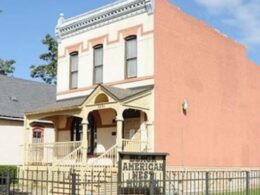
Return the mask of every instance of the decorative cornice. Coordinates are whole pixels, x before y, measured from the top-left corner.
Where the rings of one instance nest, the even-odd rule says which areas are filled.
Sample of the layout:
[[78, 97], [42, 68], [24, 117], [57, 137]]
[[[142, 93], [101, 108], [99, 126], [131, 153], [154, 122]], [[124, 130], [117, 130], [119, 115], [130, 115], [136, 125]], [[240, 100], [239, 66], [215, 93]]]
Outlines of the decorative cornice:
[[64, 15], [61, 14], [56, 27], [56, 35], [58, 39], [62, 39], [68, 37], [93, 29], [130, 17], [145, 13], [149, 14], [153, 14], [153, 0], [122, 0], [116, 2], [84, 14], [74, 17], [68, 19], [64, 19]]

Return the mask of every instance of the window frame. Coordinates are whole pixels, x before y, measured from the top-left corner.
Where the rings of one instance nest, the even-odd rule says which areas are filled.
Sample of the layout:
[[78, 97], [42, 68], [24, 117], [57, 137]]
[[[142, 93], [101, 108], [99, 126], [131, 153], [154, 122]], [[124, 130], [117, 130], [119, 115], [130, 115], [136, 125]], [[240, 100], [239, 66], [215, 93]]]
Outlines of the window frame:
[[[77, 89], [78, 87], [78, 76], [79, 70], [78, 72], [79, 62], [79, 52], [77, 51], [73, 51], [75, 52], [71, 52], [70, 55], [70, 64], [69, 68], [70, 66], [69, 73], [69, 88], [72, 89]], [[71, 57], [73, 56], [77, 56], [78, 60], [77, 66], [77, 70], [76, 71], [72, 71], [72, 61]], [[72, 85], [72, 75], [73, 73], [77, 73], [77, 82], [75, 87], [73, 86]]]
[[[95, 45], [93, 48], [93, 85], [95, 85], [102, 84], [103, 82], [103, 78], [104, 74], [103, 75], [104, 71], [103, 73], [104, 67], [104, 48], [103, 44], [97, 44], [99, 45]], [[96, 65], [95, 62], [95, 50], [97, 49], [101, 49], [102, 47], [102, 64]], [[102, 70], [102, 79], [101, 79], [102, 81], [100, 82], [96, 82], [96, 68], [101, 68]]]
[[[138, 72], [138, 61], [137, 63], [138, 57], [138, 46], [137, 35], [129, 35], [131, 36], [127, 36], [125, 39], [125, 79], [137, 78]], [[127, 41], [131, 41], [132, 40], [136, 40], [136, 57], [133, 57], [128, 59], [127, 56]], [[132, 61], [130, 60], [136, 60], [136, 75], [134, 76], [129, 76], [128, 73], [128, 61]]]
[[[40, 127], [34, 127], [32, 130], [32, 143], [44, 143], [44, 128]], [[40, 137], [34, 137], [35, 134], [40, 134]]]

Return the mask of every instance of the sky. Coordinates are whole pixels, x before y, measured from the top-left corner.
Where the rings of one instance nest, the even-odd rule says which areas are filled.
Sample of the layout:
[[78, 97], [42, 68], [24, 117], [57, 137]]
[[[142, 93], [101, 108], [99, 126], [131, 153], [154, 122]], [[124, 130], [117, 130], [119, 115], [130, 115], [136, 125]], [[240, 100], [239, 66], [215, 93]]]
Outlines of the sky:
[[[26, 79], [35, 80], [30, 77], [30, 71], [29, 67], [34, 64], [36, 65], [44, 63], [39, 60], [39, 55], [48, 49], [40, 42], [47, 33], [55, 36], [54, 30], [60, 13], [64, 13], [65, 18], [77, 15], [109, 3], [114, 2], [114, 0], [62, 0], [0, 0], [0, 10], [3, 10], [0, 14], [0, 58], [5, 60], [12, 59], [16, 60], [16, 70], [13, 76]], [[169, 0], [186, 13], [195, 17], [205, 22], [209, 25], [219, 30], [226, 35], [247, 47], [248, 51], [248, 56], [251, 60], [260, 65], [260, 0]]]

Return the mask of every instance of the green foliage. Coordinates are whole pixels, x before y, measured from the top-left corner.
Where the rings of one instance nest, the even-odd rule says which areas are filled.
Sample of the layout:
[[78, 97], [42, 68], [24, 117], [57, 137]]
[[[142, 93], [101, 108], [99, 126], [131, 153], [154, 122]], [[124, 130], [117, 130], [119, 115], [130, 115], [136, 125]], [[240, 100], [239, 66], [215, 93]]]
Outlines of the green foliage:
[[39, 58], [44, 61], [46, 62], [46, 64], [38, 65], [33, 65], [30, 67], [31, 71], [31, 77], [34, 78], [41, 78], [45, 83], [52, 84], [56, 84], [57, 66], [58, 45], [57, 41], [50, 35], [48, 33], [42, 41], [42, 43], [48, 47], [48, 52], [41, 54]]
[[0, 174], [4, 173], [8, 171], [11, 175], [10, 174], [11, 178], [16, 178], [17, 176], [17, 166], [11, 165], [0, 165]]
[[0, 75], [10, 76], [15, 71], [15, 67], [13, 66], [16, 62], [13, 60], [4, 60], [0, 59]]

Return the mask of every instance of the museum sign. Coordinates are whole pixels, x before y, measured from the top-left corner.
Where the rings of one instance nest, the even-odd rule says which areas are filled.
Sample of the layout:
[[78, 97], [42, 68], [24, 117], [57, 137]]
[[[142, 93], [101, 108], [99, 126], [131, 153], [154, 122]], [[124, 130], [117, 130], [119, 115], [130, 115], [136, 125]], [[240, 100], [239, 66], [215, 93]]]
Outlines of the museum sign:
[[122, 152], [118, 154], [120, 155], [119, 162], [119, 170], [118, 179], [120, 183], [120, 189], [121, 195], [123, 191], [136, 191], [138, 190], [143, 192], [148, 190], [152, 187], [158, 192], [156, 193], [164, 194], [165, 190], [165, 181], [166, 163], [166, 159], [167, 153], [138, 153], [126, 152]]

